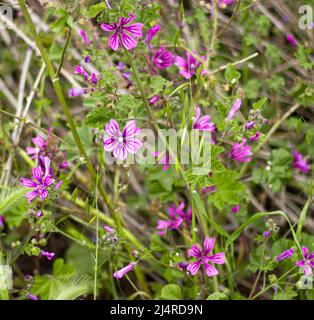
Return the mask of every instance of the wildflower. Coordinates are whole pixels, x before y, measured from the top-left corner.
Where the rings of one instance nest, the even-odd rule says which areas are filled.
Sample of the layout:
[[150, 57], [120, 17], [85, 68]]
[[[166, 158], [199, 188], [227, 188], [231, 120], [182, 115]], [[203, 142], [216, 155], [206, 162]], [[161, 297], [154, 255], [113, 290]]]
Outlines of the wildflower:
[[234, 2], [234, 0], [219, 0], [218, 2], [218, 6], [221, 8], [226, 8], [228, 6], [233, 4]]
[[211, 119], [212, 118], [208, 115], [200, 117], [201, 111], [201, 109], [200, 108], [196, 108], [196, 113], [194, 117], [192, 118], [193, 124], [193, 129], [199, 130], [202, 131], [208, 131], [212, 132], [216, 130], [216, 128], [215, 124], [210, 121]]
[[154, 105], [159, 99], [160, 98], [159, 95], [156, 95], [151, 98], [149, 100], [150, 105]]
[[86, 55], [84, 58], [85, 63], [90, 63], [92, 60], [90, 55]]
[[5, 219], [3, 215], [0, 215], [0, 229], [3, 229], [5, 225]]
[[58, 190], [61, 186], [63, 182], [64, 181], [60, 180], [55, 184], [55, 187], [54, 185], [55, 190]]
[[182, 200], [178, 207], [173, 203], [168, 210], [169, 216], [173, 217], [178, 216], [182, 218], [186, 223], [190, 224], [192, 220], [192, 209], [190, 206], [185, 213], [185, 210], [184, 212], [185, 204]]
[[68, 96], [71, 97], [76, 97], [87, 93], [87, 89], [83, 88], [74, 88], [76, 87], [72, 88], [68, 91]]
[[161, 25], [154, 25], [153, 27], [148, 30], [146, 37], [144, 42], [147, 44], [150, 42], [159, 31], [161, 27], [159, 26]]
[[269, 230], [267, 230], [263, 232], [263, 238], [265, 239], [271, 236], [271, 231]]
[[159, 235], [165, 235], [167, 229], [168, 230], [178, 230], [183, 221], [183, 219], [179, 217], [175, 216], [170, 216], [170, 220], [158, 220], [156, 230], [162, 230], [156, 233]]
[[116, 66], [119, 71], [120, 71], [123, 78], [127, 80], [128, 84], [132, 84], [132, 83], [129, 79], [131, 75], [131, 72], [127, 71], [124, 71], [125, 67], [125, 65], [122, 61], [118, 62], [117, 66]]
[[215, 185], [211, 185], [213, 186], [204, 187], [202, 191], [204, 192], [202, 193], [212, 193], [217, 191], [217, 189]]
[[27, 298], [34, 301], [39, 300], [38, 296], [31, 294], [27, 294]]
[[236, 204], [238, 205], [233, 206], [231, 210], [232, 210], [233, 213], [238, 213], [240, 209], [240, 204]]
[[128, 264], [128, 265], [121, 269], [115, 272], [113, 276], [117, 279], [119, 280], [123, 278], [128, 272], [132, 271], [135, 267], [136, 263], [131, 262], [131, 263]]
[[91, 78], [89, 79], [92, 84], [96, 84], [98, 81], [97, 77], [95, 73], [91, 73], [93, 74], [89, 77]]
[[259, 140], [259, 139], [262, 134], [260, 131], [258, 131], [254, 134], [256, 135], [253, 135], [250, 139], [250, 141], [255, 141]]
[[137, 46], [137, 42], [133, 37], [142, 37], [142, 31], [143, 23], [138, 23], [128, 24], [135, 19], [135, 15], [130, 15], [128, 18], [122, 17], [112, 25], [104, 23], [100, 25], [101, 29], [107, 32], [114, 32], [110, 37], [108, 41], [109, 46], [115, 51], [118, 50], [119, 46], [123, 45], [127, 50], [131, 50]]
[[163, 47], [160, 47], [153, 56], [152, 61], [155, 67], [156, 67], [159, 69], [165, 69], [169, 67], [173, 64], [173, 61], [171, 53]]
[[82, 75], [86, 80], [88, 80], [90, 76], [89, 75], [83, 67], [79, 65], [78, 65], [74, 67], [74, 73]]
[[228, 120], [232, 120], [234, 117], [236, 113], [240, 108], [242, 103], [242, 100], [240, 99], [236, 99], [236, 100], [230, 110], [228, 114]]
[[296, 251], [292, 248], [288, 250], [286, 250], [277, 256], [276, 259], [277, 262], [284, 260], [291, 257], [294, 253]]
[[62, 171], [63, 170], [68, 168], [69, 166], [69, 165], [68, 161], [65, 161], [63, 162], [59, 165], [59, 167]]
[[251, 121], [247, 123], [246, 122], [245, 129], [250, 130], [254, 128], [255, 124], [255, 122], [253, 121]]
[[44, 251], [41, 251], [40, 255], [43, 257], [45, 257], [50, 261], [54, 258], [55, 254], [56, 253]]
[[312, 268], [314, 268], [314, 250], [310, 255], [308, 248], [304, 246], [302, 246], [302, 251], [303, 257], [304, 259], [298, 261], [296, 264], [298, 267], [302, 268], [303, 271], [305, 275], [312, 275]]
[[298, 152], [293, 146], [293, 168], [297, 169], [301, 172], [305, 173], [309, 173], [310, 169], [310, 167], [307, 162], [303, 157], [302, 154], [298, 153]]
[[112, 227], [105, 225], [104, 228], [106, 232], [110, 233], [114, 233], [115, 231]]
[[87, 46], [90, 46], [90, 42], [84, 30], [80, 30], [80, 32], [79, 32], [83, 40]]
[[188, 256], [198, 258], [195, 262], [190, 263], [187, 268], [191, 275], [195, 275], [198, 271], [201, 265], [203, 264], [207, 276], [211, 277], [217, 275], [219, 272], [215, 267], [208, 263], [209, 262], [216, 264], [225, 264], [225, 253], [221, 252], [211, 255], [209, 254], [213, 251], [215, 242], [215, 238], [206, 237], [202, 249], [198, 246], [194, 245], [188, 250]]
[[252, 159], [251, 155], [253, 155], [253, 153], [251, 151], [251, 147], [248, 145], [246, 145], [247, 140], [244, 138], [243, 138], [241, 143], [234, 143], [232, 146], [231, 152], [230, 154], [232, 159], [239, 162], [250, 162]]
[[36, 215], [39, 219], [40, 218], [43, 216], [43, 213], [40, 209], [39, 211], [37, 211]]
[[295, 48], [299, 47], [298, 46], [298, 45], [293, 35], [292, 34], [288, 34], [286, 38], [289, 43]]
[[48, 196], [48, 192], [47, 188], [51, 185], [53, 184], [54, 180], [51, 176], [50, 173], [50, 159], [47, 157], [44, 158], [45, 164], [45, 171], [44, 173], [41, 167], [42, 166], [40, 166], [33, 168], [33, 174], [32, 179], [22, 178], [20, 180], [20, 184], [25, 187], [34, 189], [34, 190], [27, 193], [26, 194], [29, 203], [33, 201], [38, 196], [42, 199], [46, 199]]
[[[179, 56], [175, 56], [174, 59], [174, 63], [179, 69], [179, 74], [183, 76], [185, 79], [189, 79], [194, 75], [196, 75], [198, 69], [201, 65], [201, 62], [199, 61], [192, 55], [188, 52], [186, 52], [186, 56], [187, 58], [186, 60], [183, 58]], [[205, 62], [206, 57], [202, 55], [201, 60]], [[201, 74], [202, 75], [208, 72], [204, 69]], [[197, 54], [197, 51], [193, 51], [194, 54]]]
[[51, 137], [51, 128], [49, 128], [48, 133], [46, 139], [44, 137], [42, 134], [43, 133], [39, 133], [37, 137], [33, 138], [32, 139], [33, 144], [36, 146], [35, 148], [31, 147], [30, 148], [26, 148], [26, 153], [31, 156], [31, 159], [37, 158], [38, 156], [46, 153]]
[[122, 135], [120, 131], [119, 125], [115, 119], [111, 119], [109, 123], [106, 124], [105, 128], [106, 132], [109, 137], [106, 137], [103, 141], [103, 146], [106, 151], [113, 151], [113, 156], [118, 159], [125, 160], [127, 156], [127, 153], [132, 153], [132, 154], [136, 153], [138, 149], [142, 146], [142, 142], [134, 137], [140, 133], [140, 129], [136, 127], [136, 122], [133, 120], [127, 122], [123, 130]]

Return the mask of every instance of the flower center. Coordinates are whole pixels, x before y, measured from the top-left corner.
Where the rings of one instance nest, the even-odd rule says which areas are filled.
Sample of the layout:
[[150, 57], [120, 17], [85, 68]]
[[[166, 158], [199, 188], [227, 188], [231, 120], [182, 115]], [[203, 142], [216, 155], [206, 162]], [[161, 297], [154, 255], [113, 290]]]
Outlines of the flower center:
[[123, 143], [123, 137], [121, 135], [118, 139], [119, 144], [120, 143]]

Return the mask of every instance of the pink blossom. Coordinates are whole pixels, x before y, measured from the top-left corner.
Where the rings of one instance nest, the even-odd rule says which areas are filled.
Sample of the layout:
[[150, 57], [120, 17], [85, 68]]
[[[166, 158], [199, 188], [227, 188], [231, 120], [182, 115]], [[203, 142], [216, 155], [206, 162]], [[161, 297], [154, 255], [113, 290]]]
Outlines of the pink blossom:
[[302, 246], [302, 249], [303, 259], [300, 260], [295, 264], [302, 269], [305, 275], [312, 275], [313, 273], [312, 268], [314, 268], [314, 250], [310, 255], [308, 248], [304, 246]]
[[262, 134], [260, 131], [258, 131], [254, 134], [256, 135], [253, 135], [250, 139], [250, 141], [255, 141], [259, 140], [259, 139]]
[[154, 105], [159, 99], [160, 98], [159, 95], [156, 95], [151, 98], [149, 100], [150, 105]]
[[240, 209], [240, 204], [236, 204], [238, 205], [233, 206], [231, 210], [232, 210], [233, 213], [238, 213]]
[[219, 0], [218, 3], [219, 7], [225, 8], [223, 7], [225, 7], [233, 4], [235, 0]]
[[152, 56], [152, 61], [155, 67], [156, 67], [159, 69], [165, 69], [169, 67], [173, 64], [173, 61], [171, 53], [163, 47], [160, 47], [155, 53], [153, 57]]
[[68, 91], [68, 96], [71, 97], [76, 97], [87, 93], [87, 89], [83, 88], [74, 88], [76, 87], [72, 88]]
[[39, 300], [38, 296], [31, 294], [27, 294], [27, 298], [34, 301]]
[[43, 251], [42, 250], [40, 255], [43, 257], [46, 257], [49, 261], [53, 259], [55, 255], [55, 253], [51, 252]]
[[240, 99], [236, 99], [228, 114], [228, 120], [232, 120], [234, 117], [236, 113], [240, 108], [242, 103], [242, 100]]
[[212, 132], [216, 130], [216, 128], [215, 124], [210, 121], [211, 119], [212, 118], [208, 115], [200, 117], [201, 111], [200, 107], [196, 108], [196, 113], [194, 117], [192, 118], [193, 124], [193, 129], [203, 131], [208, 131]]
[[265, 239], [271, 236], [271, 231], [269, 230], [267, 230], [263, 232], [263, 238], [265, 238]]
[[48, 187], [52, 185], [54, 181], [51, 176], [50, 173], [50, 159], [47, 157], [45, 157], [45, 173], [40, 166], [33, 168], [33, 174], [32, 179], [22, 178], [20, 178], [20, 184], [25, 187], [30, 188], [35, 190], [25, 193], [29, 203], [33, 201], [38, 196], [42, 199], [46, 199], [48, 196]]
[[188, 251], [188, 256], [197, 258], [197, 260], [193, 262], [188, 265], [187, 269], [193, 276], [197, 273], [199, 269], [202, 264], [204, 265], [205, 272], [209, 278], [218, 275], [219, 271], [213, 266], [208, 262], [215, 264], [225, 264], [225, 253], [221, 252], [211, 255], [212, 250], [213, 251], [215, 243], [215, 238], [206, 237], [202, 248], [196, 245], [192, 245], [192, 246]]
[[291, 257], [294, 253], [296, 251], [292, 248], [288, 250], [286, 250], [280, 254], [276, 257], [276, 261], [278, 261], [278, 262], [286, 259]]
[[299, 47], [298, 46], [298, 45], [293, 35], [291, 34], [287, 34], [287, 38], [286, 36], [288, 42], [295, 48]]
[[135, 267], [136, 263], [130, 262], [132, 263], [130, 263], [126, 266], [119, 270], [115, 272], [113, 276], [117, 279], [119, 280], [123, 278], [128, 272], [132, 271]]
[[251, 156], [254, 154], [251, 152], [251, 147], [248, 145], [246, 145], [247, 140], [244, 138], [243, 138], [241, 143], [234, 143], [232, 146], [231, 152], [230, 154], [232, 159], [239, 162], [249, 162], [253, 159], [252, 158]]
[[90, 42], [84, 30], [80, 30], [80, 34], [83, 40], [87, 46], [90, 46]]
[[145, 26], [141, 23], [128, 24], [135, 19], [135, 15], [131, 15], [127, 18], [123, 17], [118, 20], [111, 25], [104, 23], [99, 26], [106, 32], [113, 32], [108, 41], [109, 46], [115, 51], [118, 50], [119, 46], [124, 46], [127, 50], [131, 50], [137, 46], [137, 41], [133, 38], [142, 37], [142, 27]]
[[121, 160], [125, 160], [127, 156], [127, 152], [132, 154], [136, 153], [138, 149], [142, 147], [142, 142], [138, 139], [134, 138], [140, 133], [140, 129], [136, 127], [136, 122], [133, 120], [127, 122], [121, 134], [120, 130], [119, 125], [115, 119], [111, 119], [109, 123], [106, 124], [105, 128], [106, 132], [109, 137], [106, 137], [103, 141], [103, 145], [105, 150], [110, 152], [112, 151], [114, 157]]
[[249, 121], [251, 122], [247, 122], [245, 125], [245, 129], [250, 130], [254, 128], [255, 124], [255, 122], [253, 121]]
[[0, 215], [0, 229], [4, 228], [5, 224], [5, 217], [2, 215]]
[[159, 26], [161, 25], [154, 25], [153, 27], [148, 30], [146, 37], [144, 42], [147, 44], [150, 42], [159, 31], [161, 27]]
[[[179, 74], [185, 78], [186, 79], [190, 79], [192, 76], [197, 74], [197, 71], [201, 65], [201, 62], [199, 61], [193, 56], [188, 52], [186, 52], [186, 60], [183, 58], [179, 56], [175, 56], [174, 59], [174, 63], [179, 69]], [[205, 61], [206, 57], [207, 56], [202, 56], [200, 60]], [[201, 74], [204, 75], [208, 71], [204, 70], [203, 70]], [[196, 55], [197, 53], [194, 49], [193, 53]]]
[[305, 173], [309, 173], [310, 171], [310, 167], [306, 160], [303, 158], [302, 154], [298, 153], [298, 152], [293, 146], [293, 168], [297, 169], [301, 172]]
[[50, 128], [49, 127], [48, 132], [46, 138], [41, 134], [43, 133], [39, 133], [37, 137], [33, 138], [32, 139], [33, 144], [36, 146], [35, 148], [31, 147], [30, 148], [26, 148], [26, 153], [31, 156], [31, 159], [37, 158], [37, 157], [46, 153], [47, 151], [48, 146], [51, 139], [51, 133], [52, 129]]

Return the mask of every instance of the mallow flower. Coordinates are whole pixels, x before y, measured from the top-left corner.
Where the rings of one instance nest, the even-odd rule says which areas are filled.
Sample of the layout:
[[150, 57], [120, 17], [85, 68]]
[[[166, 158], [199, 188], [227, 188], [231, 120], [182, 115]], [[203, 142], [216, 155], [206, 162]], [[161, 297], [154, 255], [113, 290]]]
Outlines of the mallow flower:
[[122, 16], [118, 21], [116, 21], [112, 24], [103, 23], [100, 25], [101, 29], [107, 32], [113, 32], [108, 41], [109, 46], [116, 52], [120, 46], [124, 46], [127, 50], [131, 50], [137, 46], [137, 41], [134, 39], [137, 38], [142, 37], [142, 29], [144, 25], [141, 23], [135, 23], [129, 24], [135, 19], [135, 15], [131, 15], [127, 18]]
[[309, 173], [310, 171], [310, 167], [306, 160], [303, 158], [302, 154], [298, 153], [298, 152], [293, 146], [293, 168], [297, 169], [301, 172], [305, 173]]
[[126, 266], [119, 270], [115, 272], [114, 272], [113, 276], [117, 279], [119, 280], [123, 278], [128, 272], [132, 271], [135, 267], [136, 263], [132, 262], [130, 263]]
[[201, 118], [201, 109], [198, 107], [197, 106], [195, 115], [192, 119], [193, 123], [193, 129], [199, 130], [202, 131], [208, 131], [212, 132], [216, 130], [216, 128], [215, 124], [211, 122], [211, 117], [208, 115], [202, 116]]
[[212, 254], [214, 248], [215, 242], [215, 238], [206, 237], [202, 248], [196, 245], [192, 245], [192, 246], [188, 251], [188, 256], [196, 259], [197, 260], [191, 263], [187, 266], [187, 270], [192, 274], [190, 275], [195, 275], [199, 270], [202, 264], [204, 266], [205, 272], [209, 278], [218, 275], [219, 271], [213, 266], [209, 263], [216, 264], [225, 264], [225, 253], [223, 252]]
[[106, 124], [105, 129], [107, 136], [103, 141], [103, 146], [106, 151], [113, 152], [113, 156], [117, 159], [124, 160], [127, 158], [127, 153], [135, 154], [140, 147], [141, 149], [142, 143], [140, 140], [135, 138], [140, 132], [140, 129], [136, 127], [136, 122], [133, 120], [127, 122], [121, 134], [120, 130], [119, 125], [115, 119], [111, 119], [109, 123]]
[[[186, 79], [190, 79], [192, 76], [197, 74], [197, 71], [201, 65], [201, 62], [188, 52], [186, 52], [186, 59], [183, 58], [179, 56], [175, 56], [174, 59], [174, 63], [179, 69], [179, 74], [185, 78]], [[203, 55], [200, 59], [204, 62], [206, 58], [207, 57]], [[207, 73], [207, 71], [203, 69], [201, 75], [203, 75]], [[196, 55], [197, 53], [194, 49], [193, 53]]]
[[311, 253], [309, 253], [308, 247], [302, 246], [301, 250], [302, 248], [303, 259], [300, 260], [295, 264], [302, 269], [305, 275], [312, 275], [313, 273], [312, 269], [314, 268], [314, 251]]
[[241, 143], [234, 143], [231, 150], [230, 155], [233, 160], [240, 162], [250, 162], [252, 159], [252, 157], [251, 157], [253, 154], [251, 150], [251, 146], [247, 145], [246, 144], [247, 140], [244, 138], [243, 138]]

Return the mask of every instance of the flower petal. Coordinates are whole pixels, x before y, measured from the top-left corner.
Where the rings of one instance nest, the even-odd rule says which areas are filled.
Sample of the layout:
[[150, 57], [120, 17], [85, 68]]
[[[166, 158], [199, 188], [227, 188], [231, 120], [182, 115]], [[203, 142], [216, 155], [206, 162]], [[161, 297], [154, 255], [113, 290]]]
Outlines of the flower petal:
[[118, 137], [121, 135], [119, 127], [119, 125], [115, 119], [111, 119], [109, 123], [106, 124], [105, 128], [106, 132], [109, 136], [117, 138]]
[[216, 264], [224, 264], [225, 262], [225, 253], [223, 252], [219, 252], [221, 253], [217, 253], [209, 257], [208, 256], [208, 261], [209, 261]]
[[40, 198], [42, 199], [46, 199], [48, 196], [48, 191], [45, 189], [43, 189], [40, 193]]
[[190, 275], [195, 275], [198, 271], [201, 265], [201, 260], [198, 260], [194, 262], [189, 264], [187, 267], [187, 270], [192, 274]]
[[111, 35], [108, 40], [108, 45], [115, 51], [117, 51], [119, 47], [120, 43], [120, 41], [118, 33], [115, 33]]
[[30, 188], [35, 188], [39, 185], [37, 183], [30, 179], [24, 178], [20, 178], [20, 184], [25, 187]]
[[143, 145], [141, 141], [137, 139], [128, 139], [127, 141], [126, 139], [125, 146], [128, 152], [133, 154], [137, 152], [142, 146]]
[[199, 258], [202, 257], [202, 253], [201, 249], [197, 246], [196, 245], [192, 245], [192, 246], [188, 251], [188, 256], [191, 257], [195, 257]]
[[309, 251], [307, 247], [303, 246], [302, 247], [302, 253], [305, 259], [308, 259], [309, 257]]
[[39, 182], [43, 181], [42, 180], [42, 176], [43, 174], [42, 169], [39, 165], [39, 167], [34, 167], [33, 170], [33, 178], [37, 180]]
[[208, 277], [212, 277], [218, 275], [219, 273], [219, 272], [216, 268], [209, 264], [205, 262], [204, 263], [204, 268], [206, 273]]
[[122, 136], [127, 139], [127, 138], [132, 137], [136, 135], [140, 132], [140, 129], [136, 127], [136, 122], [133, 120], [129, 121], [128, 121], [125, 126], [122, 133]]
[[131, 36], [126, 33], [122, 32], [120, 32], [121, 40], [124, 47], [128, 50], [130, 50], [136, 47], [137, 45], [137, 41]]
[[39, 194], [38, 190], [33, 190], [35, 191], [31, 191], [27, 193], [26, 194], [27, 199], [28, 197], [28, 201], [29, 203], [33, 201]]
[[108, 24], [104, 23], [103, 22], [100, 26], [102, 30], [106, 31], [107, 32], [111, 32], [116, 30], [115, 26]]
[[136, 37], [140, 37], [144, 36], [142, 34], [142, 29], [144, 25], [145, 24], [139, 23], [134, 23], [134, 24], [127, 26], [124, 27], [124, 31], [125, 30], [131, 34], [132, 36]]
[[114, 138], [105, 138], [103, 142], [103, 146], [105, 150], [110, 152], [114, 149], [117, 144], [117, 140]]
[[215, 238], [212, 238], [206, 237], [203, 245], [204, 247], [204, 254], [206, 255], [213, 251], [213, 250], [215, 243]]
[[121, 160], [125, 160], [127, 156], [127, 151], [124, 145], [123, 144], [119, 144], [114, 148], [113, 153], [114, 157]]

